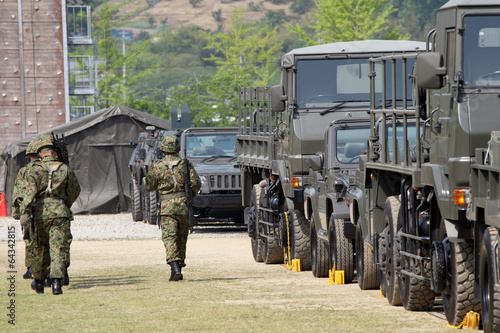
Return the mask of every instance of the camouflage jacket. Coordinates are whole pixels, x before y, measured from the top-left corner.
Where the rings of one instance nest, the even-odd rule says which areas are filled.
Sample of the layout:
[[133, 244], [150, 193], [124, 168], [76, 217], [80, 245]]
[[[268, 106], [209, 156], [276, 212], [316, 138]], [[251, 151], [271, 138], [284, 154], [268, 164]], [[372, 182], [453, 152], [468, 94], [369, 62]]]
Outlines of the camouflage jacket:
[[[188, 215], [188, 210], [185, 203], [184, 170], [184, 160], [176, 155], [167, 154], [162, 160], [156, 162], [146, 176], [146, 188], [148, 192], [159, 190], [160, 195], [171, 194], [176, 193], [179, 197], [161, 200], [161, 208], [160, 215]], [[194, 196], [198, 193], [201, 187], [201, 180], [190, 162], [189, 164], [191, 188]]]
[[[35, 219], [43, 219], [43, 220], [63, 217], [72, 218], [72, 214], [70, 208], [80, 193], [80, 186], [74, 173], [69, 166], [58, 161], [57, 157], [47, 156], [42, 159], [42, 163], [34, 165], [33, 168], [29, 169], [26, 176], [27, 184], [23, 199], [20, 206], [21, 214], [29, 214], [31, 207], [35, 206]], [[53, 166], [58, 168], [53, 171], [51, 185], [49, 189], [49, 175], [50, 171]]]
[[23, 200], [24, 194], [26, 190], [27, 184], [26, 178], [27, 170], [33, 167], [34, 164], [39, 164], [41, 160], [37, 160], [31, 161], [26, 165], [20, 169], [16, 177], [13, 190], [12, 197], [12, 213], [13, 217], [16, 213], [20, 214], [20, 204]]

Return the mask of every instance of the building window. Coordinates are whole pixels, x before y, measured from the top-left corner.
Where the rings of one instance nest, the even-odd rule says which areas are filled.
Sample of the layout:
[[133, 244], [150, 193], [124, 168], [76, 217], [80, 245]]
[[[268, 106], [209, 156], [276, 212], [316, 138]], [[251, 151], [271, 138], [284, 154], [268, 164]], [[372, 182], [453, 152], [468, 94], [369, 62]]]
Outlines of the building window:
[[91, 15], [89, 6], [67, 6], [67, 24], [68, 44], [92, 44], [91, 31]]

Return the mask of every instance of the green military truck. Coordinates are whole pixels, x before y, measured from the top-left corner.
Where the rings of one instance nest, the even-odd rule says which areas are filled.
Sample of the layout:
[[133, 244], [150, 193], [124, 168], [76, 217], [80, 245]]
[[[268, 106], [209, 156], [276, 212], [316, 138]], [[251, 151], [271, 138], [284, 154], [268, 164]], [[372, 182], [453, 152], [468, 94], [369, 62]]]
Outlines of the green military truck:
[[330, 270], [344, 271], [344, 283], [350, 283], [354, 277], [354, 244], [355, 228], [349, 217], [349, 209], [347, 203], [347, 194], [349, 175], [358, 165], [360, 155], [366, 151], [366, 140], [370, 133], [368, 114], [366, 106], [355, 112], [353, 117], [335, 120], [330, 123], [325, 133], [324, 146], [324, 155], [321, 169], [316, 171], [310, 170], [311, 183], [306, 185], [304, 189], [305, 203], [304, 209], [306, 217], [310, 221], [311, 237], [312, 274], [317, 277], [328, 277]]
[[318, 258], [317, 247], [310, 247], [318, 238], [327, 243], [327, 223], [315, 230], [311, 239], [311, 225], [306, 217], [304, 190], [313, 182], [311, 175], [324, 169], [324, 135], [329, 123], [334, 120], [351, 118], [359, 111], [366, 113], [369, 108], [369, 58], [395, 52], [411, 52], [426, 46], [419, 42], [370, 40], [372, 41], [341, 42], [302, 48], [293, 50], [282, 57], [281, 84], [276, 86], [241, 88], [238, 131], [236, 146], [237, 160], [242, 172], [242, 198], [254, 259], [268, 263], [278, 263], [284, 260], [300, 259], [302, 270], [317, 267]]
[[[437, 27], [428, 34], [428, 51], [417, 55], [412, 76], [415, 107], [393, 108], [394, 103], [384, 103], [377, 108], [373, 91], [371, 108], [372, 130], [368, 143], [368, 152], [360, 166], [356, 185], [350, 195], [350, 219], [357, 222], [356, 250], [358, 277], [373, 281], [380, 270], [382, 291], [392, 305], [402, 304], [407, 310], [426, 310], [433, 307], [435, 296], [440, 294], [447, 319], [451, 325], [459, 325], [469, 311], [481, 312], [483, 330], [487, 332], [500, 332], [500, 267], [498, 251], [499, 224], [498, 195], [500, 170], [498, 166], [498, 136], [495, 131], [500, 130], [500, 119], [497, 114], [500, 107], [500, 3], [490, 0], [451, 0], [437, 11]], [[377, 117], [382, 119], [382, 133], [396, 129], [397, 135], [383, 137], [376, 132]], [[385, 76], [374, 69], [377, 63], [391, 64], [395, 56], [375, 59], [370, 63], [378, 76]], [[392, 154], [388, 153], [390, 142], [396, 148]], [[377, 269], [372, 269], [374, 261]]]

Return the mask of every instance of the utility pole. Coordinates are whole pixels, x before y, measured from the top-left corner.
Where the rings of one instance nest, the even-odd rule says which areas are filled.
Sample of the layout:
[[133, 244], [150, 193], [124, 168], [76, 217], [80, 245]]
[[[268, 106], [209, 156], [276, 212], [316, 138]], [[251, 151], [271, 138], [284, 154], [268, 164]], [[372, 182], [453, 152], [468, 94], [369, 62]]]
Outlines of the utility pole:
[[[125, 31], [123, 30], [121, 30], [122, 42], [122, 54], [125, 59], [126, 52], [125, 49]], [[125, 80], [126, 74], [126, 64], [124, 59], [123, 64], [123, 70], [122, 75], [124, 80]]]

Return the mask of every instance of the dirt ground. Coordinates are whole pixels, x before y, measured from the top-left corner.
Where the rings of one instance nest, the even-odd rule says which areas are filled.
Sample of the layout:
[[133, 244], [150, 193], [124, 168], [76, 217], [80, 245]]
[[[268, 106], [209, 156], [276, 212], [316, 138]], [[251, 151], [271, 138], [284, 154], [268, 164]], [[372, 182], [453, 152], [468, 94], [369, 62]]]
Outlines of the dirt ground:
[[[188, 250], [187, 267], [183, 270], [184, 278], [180, 283], [207, 281], [214, 284], [221, 283], [219, 287], [239, 290], [264, 290], [259, 294], [244, 294], [236, 298], [229, 297], [221, 302], [231, 305], [240, 305], [252, 307], [266, 307], [270, 309], [283, 309], [291, 311], [312, 310], [319, 312], [340, 313], [353, 313], [355, 320], [376, 317], [379, 324], [391, 323], [392, 330], [378, 327], [372, 331], [391, 332], [398, 326], [397, 332], [454, 332], [448, 327], [439, 298], [432, 312], [409, 312], [400, 307], [391, 307], [377, 290], [361, 291], [356, 283], [344, 285], [329, 285], [326, 278], [314, 278], [310, 271], [293, 272], [282, 265], [268, 265], [254, 262], [251, 254], [250, 241], [244, 232], [240, 234], [221, 238], [193, 233], [188, 242]], [[87, 271], [118, 269], [143, 266], [158, 267], [159, 277], [165, 280], [165, 285], [170, 286], [172, 282], [167, 282], [169, 270], [165, 263], [163, 243], [159, 240], [117, 240], [113, 241], [74, 241], [71, 247], [71, 261], [70, 274], [75, 282], [80, 277], [84, 277]], [[17, 251], [18, 262], [24, 258], [24, 247], [22, 242], [18, 242]], [[7, 242], [0, 242], [1, 253], [7, 253]], [[76, 293], [79, 289], [70, 289], [76, 285], [70, 285], [67, 290], [67, 294]], [[344, 322], [342, 331], [359, 331], [359, 329], [347, 330]], [[230, 279], [232, 284], [223, 285]], [[303, 331], [313, 331], [304, 327]]]

